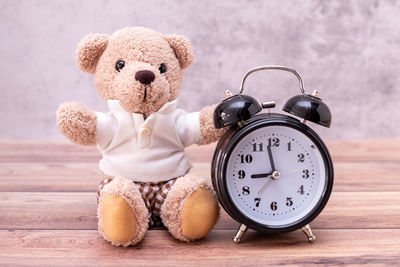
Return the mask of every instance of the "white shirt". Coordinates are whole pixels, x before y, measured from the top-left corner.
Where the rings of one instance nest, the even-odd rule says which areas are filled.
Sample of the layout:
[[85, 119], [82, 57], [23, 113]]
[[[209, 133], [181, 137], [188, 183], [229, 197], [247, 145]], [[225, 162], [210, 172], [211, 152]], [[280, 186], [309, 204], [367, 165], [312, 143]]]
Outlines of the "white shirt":
[[112, 176], [121, 176], [139, 182], [159, 182], [182, 176], [189, 171], [192, 166], [184, 152], [184, 148], [198, 142], [200, 135], [200, 129], [199, 112], [189, 113], [175, 107], [178, 105], [176, 100], [165, 104], [158, 112], [151, 114], [145, 121], [142, 114], [128, 112], [124, 109], [119, 100], [108, 100], [107, 103], [110, 111], [107, 113], [96, 112], [97, 118], [97, 147], [103, 156], [99, 164], [99, 168], [107, 175]]

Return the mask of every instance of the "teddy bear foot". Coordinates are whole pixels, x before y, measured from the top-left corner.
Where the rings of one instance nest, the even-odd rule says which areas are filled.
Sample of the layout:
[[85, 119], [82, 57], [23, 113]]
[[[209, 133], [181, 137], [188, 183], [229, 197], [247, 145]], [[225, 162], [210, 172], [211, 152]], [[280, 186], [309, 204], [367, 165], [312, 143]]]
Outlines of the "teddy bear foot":
[[215, 224], [219, 216], [219, 206], [211, 186], [206, 180], [197, 178], [188, 175], [178, 179], [169, 193], [161, 209], [161, 217], [165, 226], [169, 229], [170, 233], [177, 239], [188, 242], [202, 238], [210, 231]]
[[216, 222], [219, 213], [218, 209], [218, 205], [215, 200], [213, 193], [208, 190], [203, 188], [199, 188], [194, 192], [190, 195], [184, 203], [181, 214], [181, 229], [182, 235], [191, 240], [199, 239], [204, 237], [212, 228]]
[[117, 246], [127, 246], [136, 244], [142, 240], [148, 228], [148, 213], [139, 191], [135, 184], [131, 181], [122, 177], [116, 177], [108, 183], [104, 185], [99, 194], [99, 202], [97, 214], [98, 216], [98, 230], [104, 239]]

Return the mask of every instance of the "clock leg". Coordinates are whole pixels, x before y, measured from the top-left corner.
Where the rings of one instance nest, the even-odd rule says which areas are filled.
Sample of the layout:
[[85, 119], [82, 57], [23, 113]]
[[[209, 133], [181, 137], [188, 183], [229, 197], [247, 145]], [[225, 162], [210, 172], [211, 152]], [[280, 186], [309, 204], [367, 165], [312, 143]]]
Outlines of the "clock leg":
[[308, 224], [303, 227], [301, 229], [307, 237], [309, 239], [307, 240], [311, 242], [315, 241], [316, 238], [315, 235], [313, 235], [311, 228]]
[[233, 237], [233, 241], [235, 244], [239, 244], [241, 240], [241, 239], [246, 232], [248, 228], [246, 225], [242, 224], [239, 227], [237, 232], [234, 238]]

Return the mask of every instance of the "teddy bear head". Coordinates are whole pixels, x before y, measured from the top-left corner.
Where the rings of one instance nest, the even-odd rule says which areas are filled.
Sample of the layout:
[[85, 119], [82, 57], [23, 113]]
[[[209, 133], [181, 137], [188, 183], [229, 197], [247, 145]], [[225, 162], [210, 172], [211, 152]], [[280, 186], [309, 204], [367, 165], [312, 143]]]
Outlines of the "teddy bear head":
[[193, 61], [194, 57], [190, 42], [184, 36], [176, 35], [165, 35], [150, 29], [141, 27], [122, 28], [111, 35], [103, 34], [90, 34], [84, 37], [77, 46], [77, 64], [82, 70], [93, 74], [95, 83], [101, 97], [106, 100], [111, 99], [120, 100], [125, 109], [130, 112], [148, 114], [153, 113], [160, 109], [164, 104], [177, 98], [180, 91], [183, 75], [182, 70], [189, 66]]

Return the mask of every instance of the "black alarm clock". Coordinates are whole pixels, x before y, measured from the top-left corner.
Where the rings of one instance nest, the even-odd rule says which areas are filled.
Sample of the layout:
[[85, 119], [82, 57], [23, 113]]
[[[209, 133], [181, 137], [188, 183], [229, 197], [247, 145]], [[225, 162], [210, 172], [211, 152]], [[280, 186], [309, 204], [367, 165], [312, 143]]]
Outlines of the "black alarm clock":
[[[334, 176], [333, 165], [328, 149], [316, 132], [306, 125], [307, 120], [329, 128], [331, 121], [331, 113], [327, 105], [319, 98], [316, 89], [311, 95], [305, 92], [302, 78], [296, 71], [288, 67], [267, 65], [254, 68], [248, 71], [242, 78], [239, 94], [233, 95], [227, 90], [227, 98], [217, 106], [214, 112], [214, 124], [216, 128], [230, 127], [218, 143], [212, 160], [212, 181], [220, 203], [227, 213], [240, 224], [233, 241], [238, 244], [249, 227], [257, 231], [271, 234], [287, 232], [302, 229], [310, 242], [315, 240], [309, 224], [324, 208], [331, 194]], [[246, 78], [253, 72], [272, 69], [287, 71], [292, 73], [298, 78], [301, 94], [290, 98], [284, 106], [283, 110], [299, 118], [277, 113], [271, 113], [270, 109], [275, 107], [275, 102], [264, 102], [260, 105], [258, 101], [250, 96], [242, 94]], [[264, 108], [269, 112], [259, 113]]]

